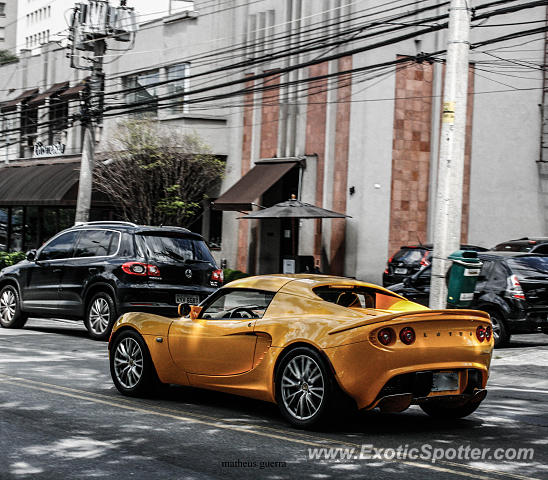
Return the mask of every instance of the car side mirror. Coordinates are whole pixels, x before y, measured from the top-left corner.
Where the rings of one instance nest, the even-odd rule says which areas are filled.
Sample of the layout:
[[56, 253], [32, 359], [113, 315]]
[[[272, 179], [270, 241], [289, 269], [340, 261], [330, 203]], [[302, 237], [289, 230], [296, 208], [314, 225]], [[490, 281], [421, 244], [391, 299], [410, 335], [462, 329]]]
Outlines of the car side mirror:
[[414, 281], [412, 277], [405, 277], [403, 280], [403, 284], [405, 287], [409, 287], [413, 286], [414, 282]]
[[178, 304], [178, 312], [179, 316], [187, 316], [189, 315], [191, 310], [191, 306], [188, 303]]
[[36, 251], [34, 248], [26, 253], [26, 260], [29, 261], [34, 261], [36, 258]]

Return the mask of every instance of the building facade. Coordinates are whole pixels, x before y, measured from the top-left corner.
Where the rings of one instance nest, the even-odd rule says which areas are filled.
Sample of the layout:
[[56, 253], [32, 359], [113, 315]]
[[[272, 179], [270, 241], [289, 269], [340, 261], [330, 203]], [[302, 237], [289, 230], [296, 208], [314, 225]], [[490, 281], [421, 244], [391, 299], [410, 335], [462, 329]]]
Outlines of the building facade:
[[17, 6], [17, 2], [5, 0], [0, 2], [0, 50], [6, 50], [13, 53], [16, 43]]
[[[97, 151], [108, 156], [108, 145], [117, 124], [132, 105], [179, 133], [197, 133], [216, 155], [226, 158], [226, 171], [220, 191], [212, 193], [203, 211], [202, 232], [214, 231], [217, 259], [228, 267], [252, 273], [282, 272], [285, 259], [295, 259], [297, 266], [379, 282], [388, 257], [402, 245], [432, 242], [442, 106], [447, 6], [430, 1], [413, 8], [382, 3], [329, 0], [266, 0], [248, 3], [204, 0], [195, 2], [192, 14], [176, 13], [141, 25], [132, 49], [124, 54], [108, 50], [105, 57], [106, 89], [106, 114]], [[472, 23], [462, 227], [462, 241], [487, 247], [511, 238], [548, 235], [548, 194], [544, 146], [545, 35], [540, 31], [513, 38], [517, 29], [525, 31], [546, 23], [546, 7], [517, 9], [505, 15], [494, 7], [475, 10]], [[11, 232], [29, 221], [14, 221], [14, 209], [22, 206], [73, 207], [71, 196], [77, 183], [48, 199], [7, 198], [1, 182], [7, 171], [33, 164], [73, 163], [72, 171], [78, 169], [83, 134], [78, 122], [65, 122], [79, 112], [87, 72], [71, 70], [63, 49], [50, 42], [38, 50], [24, 53], [18, 63], [0, 67], [1, 110], [3, 121], [0, 156], [5, 165], [0, 171], [0, 216], [8, 216]], [[241, 220], [250, 211], [289, 199], [293, 195], [305, 202], [348, 215], [346, 219], [300, 220]], [[56, 154], [51, 158], [38, 157], [40, 145]], [[96, 212], [109, 208], [96, 197]]]

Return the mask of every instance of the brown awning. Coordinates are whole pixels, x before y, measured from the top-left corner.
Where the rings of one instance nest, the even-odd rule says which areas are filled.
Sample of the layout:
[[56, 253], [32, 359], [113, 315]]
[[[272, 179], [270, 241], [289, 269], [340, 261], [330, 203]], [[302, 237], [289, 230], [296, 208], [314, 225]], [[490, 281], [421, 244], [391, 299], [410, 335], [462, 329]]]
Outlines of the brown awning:
[[48, 89], [42, 93], [33, 98], [29, 101], [29, 105], [40, 105], [44, 103], [47, 98], [60, 92], [67, 89], [69, 85], [69, 82], [61, 82], [53, 85]]
[[47, 205], [55, 205], [74, 204], [74, 200], [66, 198], [67, 192], [78, 182], [80, 163], [60, 163], [25, 166], [14, 166], [0, 167], [0, 206]]
[[1, 111], [8, 111], [16, 108], [18, 104], [38, 93], [39, 88], [36, 88], [25, 91], [17, 97], [1, 105], [0, 108]]
[[69, 88], [59, 94], [59, 97], [63, 99], [67, 99], [74, 98], [78, 97], [79, 93], [83, 91], [87, 86], [88, 79], [87, 78], [72, 87]]
[[288, 172], [300, 162], [296, 161], [286, 161], [278, 163], [272, 162], [259, 163], [223, 194], [213, 204], [213, 208], [218, 210], [241, 211], [248, 211], [252, 210], [252, 204], [257, 199]]

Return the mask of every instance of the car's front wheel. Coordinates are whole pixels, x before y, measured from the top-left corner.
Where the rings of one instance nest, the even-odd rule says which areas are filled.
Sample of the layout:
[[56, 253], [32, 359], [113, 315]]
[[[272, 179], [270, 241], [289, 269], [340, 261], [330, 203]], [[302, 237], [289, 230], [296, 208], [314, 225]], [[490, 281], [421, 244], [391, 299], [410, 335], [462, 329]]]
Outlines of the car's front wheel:
[[28, 319], [28, 315], [21, 311], [20, 299], [18, 291], [13, 285], [5, 285], [0, 291], [0, 325], [5, 328], [22, 328]]
[[86, 308], [85, 325], [91, 338], [98, 340], [106, 340], [110, 335], [113, 325], [117, 318], [116, 309], [114, 301], [108, 293], [101, 292], [94, 295], [91, 299]]
[[122, 394], [130, 396], [146, 396], [150, 395], [159, 383], [151, 357], [145, 342], [139, 334], [132, 330], [125, 330], [116, 336], [111, 347], [109, 355], [111, 376], [116, 387]]
[[298, 427], [305, 428], [318, 424], [325, 420], [334, 406], [337, 389], [333, 376], [325, 361], [316, 351], [311, 348], [302, 346], [295, 348], [287, 353], [280, 362], [276, 377], [276, 397], [279, 408], [282, 414], [289, 422]]

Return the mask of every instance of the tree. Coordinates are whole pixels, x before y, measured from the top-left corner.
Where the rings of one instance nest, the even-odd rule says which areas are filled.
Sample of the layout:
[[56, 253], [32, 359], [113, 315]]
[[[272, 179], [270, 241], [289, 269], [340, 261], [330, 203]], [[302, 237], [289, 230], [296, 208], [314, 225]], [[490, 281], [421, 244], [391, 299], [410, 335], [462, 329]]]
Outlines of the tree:
[[18, 57], [7, 50], [0, 50], [0, 65], [1, 65], [13, 62], [18, 61]]
[[197, 135], [178, 135], [175, 131], [160, 127], [147, 120], [125, 122], [119, 125], [111, 146], [112, 156], [108, 161], [101, 163], [95, 168], [94, 188], [105, 194], [119, 211], [123, 219], [145, 225], [167, 225], [188, 226], [201, 208], [201, 201], [207, 198], [207, 192], [219, 182], [223, 175], [224, 163], [213, 155]]

